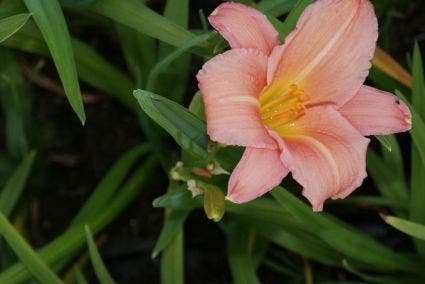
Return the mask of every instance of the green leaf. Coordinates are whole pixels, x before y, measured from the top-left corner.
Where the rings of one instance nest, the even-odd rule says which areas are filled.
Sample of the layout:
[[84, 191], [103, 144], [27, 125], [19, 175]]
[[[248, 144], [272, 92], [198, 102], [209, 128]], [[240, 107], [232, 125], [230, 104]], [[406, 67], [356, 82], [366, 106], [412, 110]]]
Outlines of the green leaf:
[[238, 215], [232, 218], [237, 218], [238, 222], [248, 228], [256, 232], [265, 238], [287, 249], [306, 257], [327, 265], [335, 266], [339, 266], [342, 258], [342, 254], [337, 252], [331, 247], [319, 239], [313, 236], [305, 227], [305, 222], [302, 222], [292, 216], [274, 201], [261, 198], [245, 204], [237, 205], [230, 203], [227, 204], [227, 213], [234, 215]]
[[380, 135], [376, 135], [375, 137], [387, 151], [391, 152], [392, 150], [391, 144], [387, 137], [388, 136]]
[[0, 66], [0, 97], [3, 111], [6, 143], [7, 151], [9, 155], [16, 159], [21, 159], [27, 154], [29, 146], [27, 131], [30, 125], [31, 109], [31, 105], [24, 87], [24, 79], [19, 64], [16, 59], [13, 51], [6, 48], [0, 47], [0, 62], [3, 62]]
[[74, 269], [75, 271], [75, 277], [77, 284], [88, 284], [88, 282], [85, 278], [83, 274], [77, 265]]
[[[18, 257], [23, 262], [26, 267], [37, 280], [41, 283], [51, 284], [58, 283], [63, 283], [50, 269], [46, 264], [36, 253], [17, 231], [4, 215], [4, 214], [0, 212], [0, 235], [2, 235]], [[13, 282], [2, 282], [5, 283], [15, 283]]]
[[0, 20], [0, 42], [4, 41], [5, 40], [18, 31], [27, 21], [31, 15], [31, 14], [26, 13], [28, 14], [20, 14], [5, 18], [1, 19]]
[[[423, 205], [425, 201], [425, 192], [424, 188], [425, 178], [424, 174], [425, 170], [425, 160], [423, 155], [421, 155], [425, 146], [425, 141], [412, 144], [411, 157], [411, 182], [410, 215], [410, 220], [421, 224], [425, 224], [425, 209]], [[423, 121], [425, 118], [424, 110], [425, 112], [425, 87], [423, 65], [420, 49], [417, 43], [415, 43], [413, 55], [412, 70], [413, 81], [412, 90], [412, 104], [415, 109], [415, 114], [417, 111], [417, 117], [413, 116], [413, 128], [411, 132], [412, 135], [419, 136], [421, 131], [425, 131], [425, 129], [421, 128], [421, 123], [417, 121]], [[425, 242], [416, 240], [414, 242], [417, 249], [422, 256], [425, 256]]]
[[393, 208], [394, 210], [403, 209], [403, 210], [407, 209], [408, 204], [404, 203], [399, 200], [390, 199], [378, 196], [366, 196], [368, 195], [362, 196], [357, 195], [355, 196], [351, 196], [344, 199], [343, 199], [332, 201], [332, 203], [339, 204], [353, 204], [361, 207], [365, 207], [376, 206], [376, 207], [387, 206]]
[[112, 0], [96, 0], [89, 8], [94, 12], [100, 14], [122, 24], [130, 27], [142, 33], [177, 47], [194, 36], [191, 32], [166, 18], [158, 14], [144, 5], [141, 1], [135, 0], [118, 1]]
[[[103, 210], [96, 215], [83, 221], [91, 226], [93, 231], [97, 233], [108, 224], [114, 220], [132, 201], [134, 201], [137, 195], [152, 175], [154, 169], [157, 163], [154, 159], [148, 158], [142, 165], [137, 168], [128, 180], [113, 197]], [[83, 224], [76, 226], [72, 226], [64, 233], [38, 251], [38, 255], [47, 263], [51, 265], [60, 262], [65, 264], [74, 258], [76, 253], [81, 249], [86, 241]], [[29, 272], [22, 263], [17, 263], [0, 274], [0, 283], [18, 283], [25, 282], [30, 276]]]
[[31, 13], [44, 38], [49, 49], [63, 85], [66, 95], [71, 106], [79, 118], [82, 124], [84, 125], [86, 119], [78, 82], [77, 72], [70, 37], [62, 10], [57, 0], [24, 0], [25, 3], [28, 9]]
[[305, 9], [306, 7], [314, 2], [314, 0], [298, 0], [298, 1], [292, 9], [291, 11], [283, 23], [282, 27], [278, 30], [281, 39], [285, 39], [288, 34], [295, 29], [296, 25], [297, 22], [301, 14]]
[[418, 43], [416, 42], [414, 46], [413, 58], [412, 69], [413, 82], [412, 87], [412, 103], [415, 107], [419, 114], [421, 115], [422, 119], [425, 119], [425, 86], [423, 64], [422, 57]]
[[145, 35], [141, 34], [127, 26], [118, 23], [115, 25], [120, 41], [120, 43], [127, 66], [133, 77], [135, 82], [136, 88], [143, 88], [146, 84], [147, 78], [156, 61], [157, 56], [157, 47], [155, 39], [149, 37]]
[[31, 151], [20, 164], [13, 174], [7, 182], [0, 194], [0, 211], [8, 218], [12, 212], [18, 200], [22, 193], [31, 170], [34, 160], [36, 153], [35, 151]]
[[93, 267], [96, 275], [98, 279], [101, 284], [111, 284], [115, 283], [115, 282], [111, 276], [106, 268], [104, 263], [97, 249], [97, 247], [93, 238], [89, 225], [85, 225], [84, 228], [90, 256]]
[[[424, 121], [414, 106], [411, 104], [409, 102], [404, 95], [400, 91], [396, 90], [395, 92], [397, 96], [403, 100], [409, 108], [411, 112], [412, 116], [412, 128], [410, 132], [413, 141], [415, 146], [418, 151], [421, 161], [425, 166], [425, 125]], [[425, 195], [420, 195], [425, 197], [425, 196]]]
[[142, 90], [135, 90], [134, 94], [140, 105], [147, 115], [168, 132], [183, 149], [197, 156], [204, 158], [207, 156], [207, 150], [208, 138], [206, 134], [206, 128], [205, 123], [200, 120], [185, 108], [174, 102], [158, 95]]
[[262, 0], [254, 7], [257, 9], [274, 17], [278, 17], [287, 13], [293, 8], [297, 1], [298, 0]]
[[392, 216], [389, 216], [381, 215], [385, 222], [390, 225], [402, 232], [403, 232], [412, 237], [414, 237], [421, 240], [425, 240], [425, 227], [424, 225], [413, 222], [407, 220]]
[[[393, 152], [387, 152], [386, 149], [383, 153], [388, 156], [381, 157], [374, 151], [370, 149], [367, 154], [367, 163], [366, 163], [368, 171], [379, 191], [384, 198], [399, 204], [396, 208], [400, 208], [405, 206], [408, 204], [409, 200], [406, 181], [404, 176], [403, 163], [398, 145], [394, 137], [391, 137]], [[399, 215], [402, 212], [397, 211]]]
[[102, 56], [94, 49], [87, 44], [75, 38], [71, 38], [71, 42], [75, 53], [78, 75], [81, 79], [81, 80], [98, 89], [118, 99], [124, 105], [130, 109], [135, 110], [137, 109], [131, 95], [134, 88], [134, 84], [129, 78], [129, 77], [119, 70], [106, 59]]
[[[161, 94], [167, 94], [169, 98], [179, 103], [183, 101], [188, 86], [188, 82], [190, 75], [189, 73], [191, 65], [191, 55], [187, 53], [181, 55], [175, 60], [174, 60], [172, 68], [169, 67], [162, 71], [155, 83], [153, 89], [145, 88], [151, 91]], [[186, 29], [188, 28], [189, 20], [189, 0], [167, 0], [164, 10], [164, 17]], [[162, 59], [174, 52], [175, 48], [165, 43], [161, 42], [159, 43], [158, 58]], [[179, 82], [179, 84], [169, 84], [169, 82]]]
[[184, 284], [184, 256], [183, 247], [184, 237], [184, 233], [182, 228], [181, 228], [169, 244], [164, 250], [162, 254], [161, 263], [161, 270], [160, 272], [161, 284]]
[[405, 94], [409, 91], [407, 87], [406, 87], [402, 84], [374, 66], [373, 65], [369, 71], [368, 79], [370, 79], [374, 84], [374, 86], [380, 89], [393, 93], [395, 89], [402, 90]]
[[200, 119], [203, 121], [206, 121], [205, 113], [205, 109], [200, 91], [199, 91], [197, 92], [196, 92], [191, 101], [189, 106], [189, 110]]
[[[95, 50], [85, 43], [75, 38], [71, 38], [72, 47], [74, 51], [78, 74], [81, 80], [87, 83], [95, 88], [115, 97], [123, 103], [127, 107], [134, 110], [138, 110], [137, 106], [135, 105], [131, 94], [134, 89], [134, 85], [129, 78], [109, 62]], [[3, 45], [16, 49], [32, 53], [49, 56], [49, 52], [45, 44], [39, 31], [31, 19], [21, 30], [3, 43]]]
[[10, 0], [4, 0], [1, 2], [0, 9], [0, 18], [4, 18], [12, 16], [23, 13], [25, 13], [27, 10], [25, 6], [22, 1]]
[[[181, 56], [187, 51], [194, 46], [198, 45], [203, 42], [206, 42], [215, 33], [211, 33], [207, 34], [203, 34], [195, 37], [185, 42], [177, 49], [164, 58], [156, 64], [149, 75], [147, 82], [146, 88], [151, 91], [155, 90], [155, 85], [161, 72], [163, 72], [173, 61], [177, 59]], [[177, 82], [175, 81], [168, 81], [168, 83], [173, 82]]]
[[[362, 233], [338, 220], [324, 214], [318, 214], [312, 211], [310, 207], [306, 205], [296, 198], [290, 193], [281, 187], [278, 187], [271, 191], [272, 196], [295, 217], [304, 222], [306, 228], [314, 235], [336, 250], [350, 258], [359, 262], [370, 265], [376, 268], [390, 270], [416, 271], [419, 265], [412, 260], [403, 257], [378, 242], [366, 234]], [[362, 250], [361, 254], [357, 253]]]
[[196, 201], [197, 200], [192, 197], [190, 192], [184, 185], [181, 190], [177, 190], [169, 192], [155, 199], [152, 203], [153, 207], [158, 208], [167, 208], [179, 210], [188, 210], [198, 206], [199, 207], [202, 205]]
[[179, 233], [182, 229], [185, 221], [187, 217], [191, 210], [172, 210], [167, 212], [165, 218], [162, 229], [152, 252], [151, 256], [154, 258], [162, 252]]
[[253, 284], [260, 283], [257, 277], [252, 258], [250, 250], [249, 233], [235, 223], [229, 223], [225, 228], [227, 240], [228, 256], [228, 261], [234, 284]]
[[143, 155], [147, 153], [150, 149], [149, 145], [143, 144], [132, 148], [122, 155], [118, 161], [116, 161], [96, 187], [91, 195], [74, 218], [71, 224], [78, 224], [83, 222], [92, 216], [94, 216], [107, 206], [113, 196], [116, 192], [126, 176], [127, 176], [135, 162]]

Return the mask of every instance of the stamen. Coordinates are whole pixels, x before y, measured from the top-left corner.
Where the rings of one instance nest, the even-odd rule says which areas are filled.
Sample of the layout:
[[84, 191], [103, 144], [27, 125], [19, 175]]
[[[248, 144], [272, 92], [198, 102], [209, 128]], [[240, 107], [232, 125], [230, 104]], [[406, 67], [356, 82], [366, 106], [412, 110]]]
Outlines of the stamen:
[[286, 90], [279, 94], [278, 91], [284, 89], [280, 84], [273, 84], [260, 95], [261, 113], [261, 118], [263, 123], [279, 132], [281, 132], [276, 128], [281, 128], [293, 123], [293, 121], [301, 116], [305, 113], [305, 109], [304, 102], [309, 99], [308, 95], [301, 89], [297, 85], [293, 84], [285, 88]]

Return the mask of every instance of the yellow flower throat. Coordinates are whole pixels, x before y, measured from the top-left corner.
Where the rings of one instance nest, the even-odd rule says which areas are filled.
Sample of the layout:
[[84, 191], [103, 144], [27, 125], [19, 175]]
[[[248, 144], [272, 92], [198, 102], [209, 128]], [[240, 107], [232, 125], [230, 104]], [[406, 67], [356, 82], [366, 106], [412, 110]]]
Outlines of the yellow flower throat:
[[307, 94], [295, 84], [290, 85], [289, 87], [285, 87], [278, 82], [276, 82], [268, 87], [261, 93], [259, 98], [260, 104], [260, 110], [261, 118], [264, 124], [274, 129], [282, 136], [289, 134], [288, 131], [296, 125], [294, 121], [305, 113], [305, 102], [309, 98]]

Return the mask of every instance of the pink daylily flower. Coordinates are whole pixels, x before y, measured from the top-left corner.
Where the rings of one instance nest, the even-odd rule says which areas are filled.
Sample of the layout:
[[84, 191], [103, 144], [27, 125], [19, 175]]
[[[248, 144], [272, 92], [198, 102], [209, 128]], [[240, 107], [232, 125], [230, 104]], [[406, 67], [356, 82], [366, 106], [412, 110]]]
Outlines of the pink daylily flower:
[[408, 131], [411, 127], [411, 115], [409, 109], [392, 94], [363, 85], [369, 71], [378, 35], [377, 20], [371, 3], [367, 0], [318, 0], [303, 11], [294, 31], [286, 38], [284, 45], [279, 45], [278, 33], [264, 15], [252, 8], [238, 3], [223, 3], [208, 18], [211, 24], [229, 43], [232, 49], [209, 60], [197, 75], [206, 110], [207, 129], [211, 139], [226, 144], [246, 147], [243, 157], [232, 173], [229, 182], [227, 199], [236, 203], [246, 202], [264, 194], [279, 184], [288, 173], [303, 187], [303, 194], [310, 202], [315, 211], [322, 211], [325, 199], [344, 198], [361, 185], [366, 175], [366, 153], [369, 139], [364, 136]]

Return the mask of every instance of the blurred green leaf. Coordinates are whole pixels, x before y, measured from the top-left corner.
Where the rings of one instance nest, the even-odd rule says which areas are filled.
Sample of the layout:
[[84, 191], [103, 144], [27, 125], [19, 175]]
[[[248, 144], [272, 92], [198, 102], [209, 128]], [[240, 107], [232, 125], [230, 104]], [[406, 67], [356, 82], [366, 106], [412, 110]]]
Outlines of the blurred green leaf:
[[89, 250], [90, 258], [97, 278], [101, 284], [111, 284], [116, 283], [110, 275], [97, 249], [97, 247], [93, 238], [89, 225], [84, 225], [85, 234]]
[[[181, 103], [185, 95], [189, 78], [189, 73], [191, 65], [191, 55], [187, 53], [181, 55], [175, 60], [174, 60], [172, 68], [167, 68], [161, 72], [153, 89], [146, 88], [151, 91], [161, 94], [166, 94], [171, 99], [179, 103]], [[189, 0], [167, 0], [165, 6], [163, 15], [169, 20], [186, 29], [188, 28], [189, 20]], [[175, 51], [175, 48], [166, 43], [159, 42], [158, 58], [163, 59]], [[168, 84], [171, 82], [180, 82], [177, 84]]]
[[27, 12], [27, 10], [23, 2], [22, 1], [12, 0], [4, 0], [1, 2], [0, 9], [0, 18], [3, 18], [13, 16]]
[[147, 78], [152, 68], [155, 64], [157, 56], [157, 48], [155, 40], [126, 26], [118, 23], [115, 25], [120, 41], [120, 43], [127, 66], [133, 77], [135, 82], [136, 88], [144, 88], [146, 85]]
[[26, 13], [28, 14], [20, 14], [1, 19], [0, 20], [0, 42], [4, 41], [20, 29], [27, 21], [31, 15], [31, 14]]
[[272, 196], [295, 217], [306, 224], [306, 228], [314, 235], [318, 237], [328, 245], [350, 258], [362, 263], [367, 264], [379, 269], [413, 271], [417, 271], [418, 265], [415, 261], [402, 257], [390, 249], [379, 243], [369, 236], [354, 229], [335, 219], [328, 215], [314, 213], [310, 207], [304, 204], [283, 188], [278, 187], [271, 191]]
[[153, 11], [137, 0], [118, 1], [112, 0], [97, 0], [89, 6], [92, 11], [102, 15], [122, 24], [130, 27], [142, 33], [170, 44], [174, 46], [179, 46], [184, 42], [190, 39], [194, 36], [191, 32], [175, 23], [160, 15]]
[[71, 224], [80, 224], [92, 216], [97, 214], [106, 207], [115, 193], [130, 171], [136, 161], [143, 155], [147, 153], [150, 149], [149, 145], [143, 144], [132, 148], [122, 155], [119, 160], [115, 162], [113, 166], [108, 171], [100, 182], [96, 187], [91, 195], [74, 218]]
[[391, 144], [387, 137], [387, 136], [380, 135], [376, 135], [375, 137], [387, 151], [391, 152], [392, 150]]
[[[75, 38], [71, 38], [72, 47], [74, 51], [78, 74], [81, 80], [98, 89], [117, 98], [127, 107], [134, 110], [138, 110], [137, 106], [133, 103], [133, 97], [131, 96], [134, 86], [130, 79], [114, 66], [110, 63], [95, 50], [85, 43]], [[22, 29], [7, 40], [3, 42], [3, 45], [16, 49], [32, 53], [43, 55], [49, 55], [48, 49], [43, 40], [39, 31], [31, 19]]]
[[27, 154], [29, 146], [27, 134], [27, 130], [29, 126], [31, 113], [29, 96], [28, 96], [24, 89], [24, 79], [20, 69], [20, 67], [12, 51], [6, 48], [0, 47], [0, 70], [0, 96], [5, 122], [5, 134], [7, 151], [10, 156], [19, 160]]
[[373, 65], [369, 71], [368, 78], [369, 79], [374, 83], [374, 86], [380, 89], [393, 93], [395, 89], [402, 90], [406, 94], [409, 89], [399, 82], [392, 78], [388, 75], [374, 66]]
[[386, 135], [386, 143], [388, 143], [388, 147], [391, 147], [392, 151], [390, 152], [384, 149], [382, 151], [382, 156], [379, 156], [374, 150], [370, 149], [367, 155], [367, 164], [368, 170], [379, 190], [384, 197], [398, 202], [401, 204], [408, 204], [408, 197], [409, 199], [404, 169], [403, 160], [400, 147], [395, 136], [393, 135]]
[[418, 239], [425, 240], [425, 227], [424, 225], [413, 222], [407, 220], [392, 216], [388, 216], [382, 215], [381, 217], [383, 218], [386, 223], [403, 232], [407, 234], [412, 237], [414, 237]]
[[263, 0], [256, 4], [255, 8], [270, 15], [274, 17], [277, 17], [285, 14], [289, 12], [294, 6], [297, 2], [297, 0]]
[[[156, 161], [149, 157], [142, 165], [137, 168], [125, 184], [122, 185], [120, 190], [110, 199], [110, 201], [103, 210], [94, 216], [87, 218], [84, 222], [90, 225], [94, 233], [98, 232], [118, 216], [135, 198], [142, 188], [145, 183], [149, 180], [156, 165]], [[77, 226], [72, 226], [61, 235], [38, 251], [38, 255], [48, 264], [55, 264], [59, 262], [66, 263], [64, 260], [70, 261], [83, 246], [85, 242], [84, 228], [82, 224]], [[29, 271], [21, 262], [13, 265], [5, 271], [0, 274], [0, 283], [18, 283], [25, 282], [30, 276]]]
[[161, 261], [161, 270], [160, 272], [161, 284], [184, 284], [184, 254], [183, 249], [184, 237], [184, 233], [181, 227], [168, 245], [164, 250], [162, 254]]
[[394, 210], [398, 210], [401, 209], [406, 210], [408, 205], [407, 203], [404, 203], [399, 200], [386, 198], [385, 197], [375, 196], [365, 196], [358, 195], [354, 196], [351, 196], [344, 199], [335, 200], [330, 202], [337, 204], [354, 204], [358, 206], [364, 207], [375, 206], [379, 207], [381, 206], [385, 206], [393, 208]]
[[83, 274], [80, 269], [77, 266], [74, 268], [75, 272], [75, 277], [77, 284], [88, 284], [88, 282], [85, 278]]
[[[411, 156], [411, 183], [410, 206], [410, 220], [421, 224], [425, 224], [425, 207], [423, 206], [425, 202], [425, 187], [424, 189], [425, 178], [424, 174], [425, 170], [425, 163], [424, 154], [421, 158], [421, 154], [425, 148], [425, 139], [421, 142], [417, 142], [412, 145]], [[412, 64], [412, 72], [413, 80], [411, 101], [414, 108], [415, 108], [416, 118], [414, 113], [411, 134], [416, 137], [422, 134], [421, 131], [425, 131], [425, 128], [422, 128], [423, 124], [417, 121], [423, 121], [425, 118], [425, 87], [423, 65], [421, 53], [418, 44], [415, 42]], [[425, 242], [421, 241], [415, 240], [415, 244], [420, 254], [425, 257]]]
[[292, 216], [275, 202], [261, 198], [245, 204], [237, 205], [230, 203], [227, 204], [227, 213], [235, 215], [239, 223], [253, 230], [265, 238], [287, 249], [295, 252], [303, 256], [327, 265], [339, 266], [342, 258], [342, 254], [337, 252], [331, 247], [322, 241], [314, 237], [305, 227], [305, 222], [302, 222]]
[[208, 155], [206, 150], [208, 142], [208, 138], [206, 134], [206, 128], [205, 123], [200, 120], [185, 108], [174, 102], [158, 95], [142, 90], [136, 90], [134, 94], [138, 101], [141, 107], [151, 119], [152, 119], [168, 132], [183, 149], [197, 156], [205, 158]]
[[225, 228], [227, 240], [227, 244], [228, 262], [232, 277], [235, 284], [250, 284], [261, 283], [257, 277], [252, 258], [250, 250], [249, 233], [243, 228], [239, 226], [235, 223], [229, 223]]
[[68, 99], [71, 106], [79, 118], [82, 124], [84, 125], [86, 119], [78, 82], [77, 72], [74, 59], [74, 55], [68, 30], [61, 8], [57, 0], [24, 0], [25, 3], [28, 9], [31, 13], [44, 38], [49, 49], [63, 85]]
[[200, 119], [203, 121], [206, 121], [205, 114], [205, 109], [200, 91], [197, 91], [193, 97], [189, 106], [189, 110]]
[[[18, 257], [23, 262], [26, 267], [36, 279], [42, 283], [50, 284], [59, 283], [63, 283], [50, 269], [46, 264], [36, 253], [30, 246], [16, 230], [13, 226], [7, 219], [1, 211], [0, 214], [0, 235], [2, 235]], [[1, 282], [4, 283], [17, 283], [15, 282]]]
[[159, 236], [156, 242], [151, 255], [153, 259], [162, 252], [172, 241], [179, 233], [182, 229], [185, 221], [187, 217], [191, 210], [171, 210], [168, 212], [166, 212], [164, 222]]
[[165, 194], [155, 199], [152, 203], [153, 207], [158, 208], [167, 208], [179, 210], [187, 210], [195, 207], [199, 207], [202, 205], [195, 200], [197, 199], [192, 198], [191, 194], [189, 190], [188, 191], [185, 185], [180, 188], [182, 189], [172, 191]]
[[35, 151], [31, 151], [20, 164], [8, 181], [0, 193], [0, 212], [2, 212], [7, 219], [14, 209], [16, 204], [22, 193], [28, 178], [30, 174], [36, 153]]
[[[213, 33], [207, 34], [202, 34], [191, 39], [183, 43], [179, 48], [172, 52], [156, 64], [150, 73], [147, 82], [146, 86], [147, 90], [152, 91], [156, 89], [156, 84], [159, 76], [161, 72], [164, 72], [169, 65], [171, 63], [178, 58], [183, 55], [186, 51], [202, 42], [206, 42], [210, 38]], [[172, 83], [169, 82], [177, 82], [175, 81], [168, 81], [167, 83], [170, 85], [175, 85]], [[170, 88], [171, 91], [174, 88]]]
[[285, 39], [288, 34], [295, 29], [297, 21], [302, 13], [308, 5], [312, 4], [315, 0], [298, 0], [298, 1], [292, 9], [283, 23], [282, 27], [278, 30], [281, 40]]
[[[404, 101], [409, 108], [411, 112], [412, 116], [412, 128], [410, 132], [413, 141], [415, 146], [418, 151], [418, 155], [424, 165], [425, 163], [425, 125], [424, 121], [421, 116], [417, 111], [415, 107], [408, 101], [404, 94], [397, 90], [395, 91], [396, 95]], [[425, 192], [419, 191], [421, 192], [420, 196], [425, 193]]]

